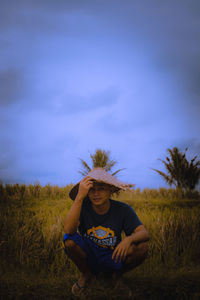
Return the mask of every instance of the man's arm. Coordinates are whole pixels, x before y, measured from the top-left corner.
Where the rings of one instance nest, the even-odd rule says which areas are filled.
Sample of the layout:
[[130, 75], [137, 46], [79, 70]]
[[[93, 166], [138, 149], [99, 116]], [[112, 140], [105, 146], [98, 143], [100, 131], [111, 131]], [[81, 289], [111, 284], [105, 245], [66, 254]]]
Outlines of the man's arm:
[[145, 242], [149, 240], [149, 234], [145, 227], [143, 226], [145, 225], [139, 225], [130, 236], [127, 236], [126, 239], [129, 239], [130, 243], [131, 246], [132, 243], [137, 244], [141, 242]]
[[132, 244], [136, 244], [136, 245], [142, 242], [147, 242], [149, 239], [149, 234], [144, 225], [139, 225], [134, 231], [131, 235], [125, 237], [117, 246], [113, 252], [112, 257], [117, 263], [118, 259], [121, 261], [121, 260], [125, 260], [129, 248]]
[[81, 211], [82, 205], [84, 199], [87, 195], [89, 190], [93, 185], [93, 182], [89, 176], [86, 176], [86, 177], [82, 179], [79, 185], [79, 188], [78, 193], [70, 209], [69, 210], [65, 220], [64, 227], [65, 232], [68, 234], [72, 234], [76, 232], [79, 224], [79, 220]]

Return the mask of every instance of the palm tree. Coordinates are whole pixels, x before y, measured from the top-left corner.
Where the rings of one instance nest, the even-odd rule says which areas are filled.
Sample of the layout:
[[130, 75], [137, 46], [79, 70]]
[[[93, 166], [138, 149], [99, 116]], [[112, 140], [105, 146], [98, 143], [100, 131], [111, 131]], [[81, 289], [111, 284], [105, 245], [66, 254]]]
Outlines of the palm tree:
[[185, 185], [186, 189], [190, 191], [195, 189], [195, 187], [198, 183], [200, 178], [200, 162], [199, 160], [195, 162], [195, 161], [197, 157], [196, 155], [189, 163], [187, 160], [186, 164], [185, 181]]
[[[93, 168], [100, 167], [104, 169], [105, 171], [109, 172], [117, 162], [113, 160], [110, 159], [110, 151], [100, 150], [102, 149], [97, 149], [94, 154], [90, 154], [90, 157], [92, 161], [92, 168], [82, 159], [80, 159], [82, 164], [83, 170], [80, 170], [79, 173], [80, 173], [84, 176], [86, 176]], [[115, 175], [123, 169], [120, 169], [111, 174], [114, 176]]]
[[195, 161], [197, 157], [196, 155], [190, 162], [186, 159], [186, 152], [189, 148], [186, 148], [184, 153], [181, 153], [177, 147], [172, 148], [174, 149], [167, 149], [168, 154], [169, 152], [169, 158], [167, 155], [166, 160], [167, 161], [159, 159], [163, 162], [163, 163], [167, 171], [167, 173], [165, 173], [159, 170], [155, 169], [152, 169], [155, 171], [163, 177], [164, 179], [170, 186], [174, 184], [177, 189], [193, 190], [198, 183], [198, 182], [200, 178], [200, 161], [195, 162]]

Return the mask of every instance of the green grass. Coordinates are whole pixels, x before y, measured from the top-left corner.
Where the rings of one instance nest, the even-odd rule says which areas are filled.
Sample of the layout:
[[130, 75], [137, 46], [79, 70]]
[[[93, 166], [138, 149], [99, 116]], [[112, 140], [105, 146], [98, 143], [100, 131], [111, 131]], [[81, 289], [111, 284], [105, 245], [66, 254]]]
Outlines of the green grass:
[[[42, 187], [38, 184], [28, 186], [10, 185], [4, 186], [0, 185], [0, 257], [1, 261], [0, 276], [1, 299], [73, 299], [70, 292], [72, 284], [78, 278], [79, 273], [75, 265], [65, 256], [61, 243], [64, 232], [63, 227], [65, 216], [72, 203], [68, 196], [71, 185], [63, 188], [51, 186]], [[142, 265], [125, 275], [127, 283], [134, 293], [134, 299], [200, 299], [200, 203], [198, 194], [182, 195], [171, 189], [149, 190], [144, 191], [134, 190], [122, 193], [118, 196], [118, 200], [127, 202], [135, 209], [139, 217], [149, 231], [151, 238], [149, 245], [149, 256]], [[91, 292], [94, 299], [117, 299], [117, 296], [101, 277], [95, 284], [96, 289]]]

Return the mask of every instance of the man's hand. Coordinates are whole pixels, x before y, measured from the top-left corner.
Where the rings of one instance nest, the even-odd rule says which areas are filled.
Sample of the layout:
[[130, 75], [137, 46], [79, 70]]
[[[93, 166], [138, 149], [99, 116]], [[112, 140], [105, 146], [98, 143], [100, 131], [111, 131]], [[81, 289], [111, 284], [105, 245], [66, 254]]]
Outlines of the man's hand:
[[82, 205], [84, 199], [87, 195], [89, 190], [93, 185], [93, 180], [91, 177], [87, 176], [81, 180], [79, 184], [79, 188], [78, 193], [70, 209], [69, 210], [65, 220], [64, 229], [67, 234], [72, 234], [76, 232], [79, 225], [79, 221]]
[[79, 188], [77, 196], [78, 197], [82, 198], [82, 199], [86, 197], [91, 187], [92, 189], [93, 185], [93, 179], [89, 176], [87, 176], [85, 177], [81, 180], [79, 184]]
[[127, 255], [129, 247], [130, 247], [132, 243], [139, 244], [137, 243], [143, 242], [147, 242], [149, 239], [149, 235], [147, 231], [144, 226], [145, 225], [139, 225], [130, 236], [125, 237], [117, 246], [113, 252], [112, 257], [117, 263], [118, 259], [120, 261], [124, 261]]
[[115, 260], [115, 262], [118, 262], [119, 259], [120, 263], [122, 261], [124, 261], [127, 255], [128, 250], [131, 244], [131, 240], [130, 236], [127, 237], [125, 237], [117, 246], [113, 252], [112, 256], [113, 257], [111, 258]]

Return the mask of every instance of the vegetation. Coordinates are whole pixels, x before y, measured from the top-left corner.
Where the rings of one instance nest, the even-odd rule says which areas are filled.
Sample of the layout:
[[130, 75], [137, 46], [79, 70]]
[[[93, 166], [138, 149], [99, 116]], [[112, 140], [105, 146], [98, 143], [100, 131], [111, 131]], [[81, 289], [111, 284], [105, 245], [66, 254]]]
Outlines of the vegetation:
[[[90, 157], [92, 161], [92, 168], [82, 159], [80, 159], [83, 167], [83, 170], [79, 171], [83, 176], [86, 176], [93, 168], [100, 167], [104, 169], [105, 169], [105, 171], [109, 172], [111, 171], [113, 167], [117, 162], [113, 160], [111, 160], [110, 156], [110, 152], [105, 150], [97, 149], [94, 154], [90, 154]], [[120, 169], [112, 173], [113, 177], [115, 175], [123, 169]]]
[[[71, 185], [62, 188], [48, 185], [42, 188], [39, 184], [26, 186], [17, 185], [0, 185], [0, 229], [1, 233], [0, 248], [0, 258], [1, 262], [0, 273], [0, 281], [1, 299], [73, 299], [70, 292], [72, 284], [78, 276], [78, 271], [74, 264], [67, 258], [62, 248], [63, 228], [64, 219], [72, 203], [68, 195]], [[128, 202], [136, 211], [139, 217], [147, 228], [151, 236], [148, 259], [139, 267], [124, 276], [128, 284], [133, 291], [135, 299], [199, 299], [200, 293], [200, 263], [199, 259], [200, 241], [200, 221], [199, 217], [200, 207], [200, 197], [198, 192], [183, 193], [173, 189], [144, 189], [143, 191], [133, 189], [122, 193], [118, 196], [118, 200]], [[93, 285], [96, 287], [92, 290], [95, 299], [126, 299], [110, 288], [108, 280], [101, 279]]]
[[189, 161], [187, 160], [186, 155], [187, 147], [184, 153], [181, 153], [178, 148], [174, 147], [173, 149], [168, 149], [169, 156], [166, 157], [166, 161], [160, 159], [163, 163], [166, 169], [167, 173], [167, 174], [163, 172], [156, 169], [152, 169], [155, 171], [163, 177], [164, 179], [170, 186], [174, 184], [177, 189], [192, 191], [190, 190], [194, 190], [199, 181], [200, 177], [200, 160], [199, 160], [195, 162], [197, 158], [197, 156], [196, 156]]

